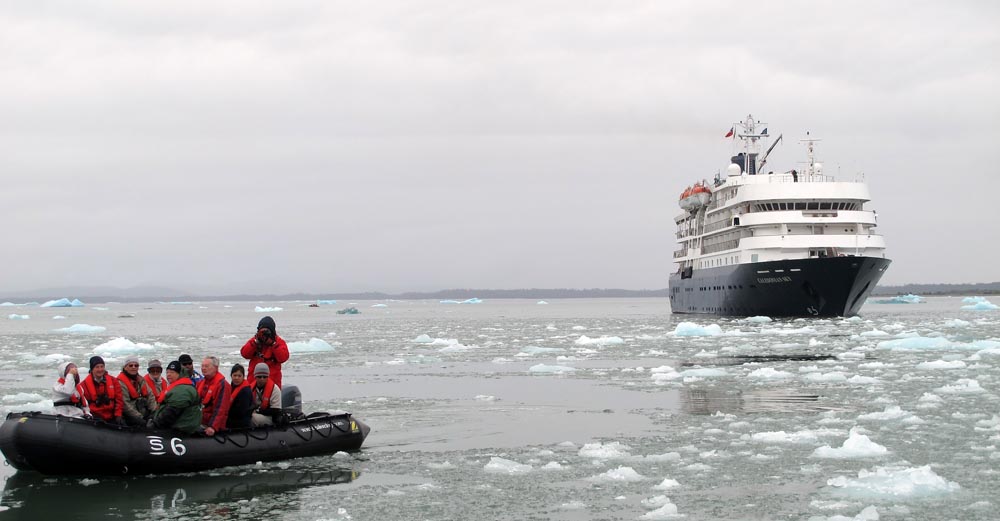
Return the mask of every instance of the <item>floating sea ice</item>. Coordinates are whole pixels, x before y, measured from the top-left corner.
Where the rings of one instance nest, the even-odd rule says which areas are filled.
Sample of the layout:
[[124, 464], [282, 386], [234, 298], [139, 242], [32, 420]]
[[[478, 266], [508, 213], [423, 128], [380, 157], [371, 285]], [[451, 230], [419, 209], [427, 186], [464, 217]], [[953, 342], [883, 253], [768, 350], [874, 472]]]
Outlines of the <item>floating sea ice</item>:
[[455, 352], [461, 352], [476, 348], [478, 346], [461, 344], [457, 339], [435, 339], [430, 345], [446, 345], [437, 351], [444, 353]]
[[891, 335], [886, 332], [877, 329], [873, 329], [873, 330], [860, 333], [860, 337], [887, 337]]
[[51, 300], [46, 302], [40, 305], [40, 307], [81, 307], [85, 305], [77, 299], [71, 301], [67, 298], [61, 298], [63, 299]]
[[952, 493], [961, 489], [958, 483], [948, 481], [935, 473], [928, 464], [922, 467], [910, 468], [886, 467], [876, 467], [873, 471], [859, 470], [857, 479], [841, 476], [828, 480], [827, 484], [844, 494], [861, 497], [885, 497], [889, 498], [922, 497], [935, 496]]
[[985, 301], [978, 302], [974, 304], [961, 306], [961, 309], [966, 310], [983, 311], [1000, 309], [1000, 307], [994, 304], [987, 300], [983, 300]]
[[838, 371], [827, 372], [829, 373], [813, 372], [807, 373], [803, 378], [804, 380], [812, 382], [846, 382], [847, 380], [845, 373]]
[[880, 349], [901, 350], [940, 349], [946, 349], [952, 346], [952, 342], [942, 337], [927, 337], [915, 336], [917, 337], [903, 338], [879, 342], [876, 346]]
[[811, 431], [802, 431], [790, 433], [783, 431], [774, 431], [770, 432], [763, 432], [752, 434], [749, 438], [754, 441], [766, 443], [791, 443], [795, 444], [804, 443], [814, 443], [818, 441], [816, 434]]
[[641, 502], [642, 505], [647, 508], [654, 509], [661, 507], [671, 502], [667, 496], [663, 495], [660, 495], [645, 499], [644, 498]]
[[631, 456], [630, 452], [631, 448], [619, 442], [611, 442], [604, 444], [598, 443], [589, 443], [580, 448], [578, 455], [585, 458], [602, 459], [616, 459], [627, 458]]
[[668, 498], [667, 503], [666, 503], [660, 507], [641, 516], [641, 519], [652, 520], [657, 520], [655, 521], [673, 519], [679, 517], [677, 506], [671, 502], [670, 503]]
[[438, 302], [441, 304], [460, 304], [460, 302], [456, 300], [446, 299], [447, 300], [442, 300]]
[[100, 481], [95, 479], [88, 478], [84, 478], [84, 479], [79, 480], [79, 484], [83, 486], [87, 486], [96, 485], [100, 483]]
[[678, 487], [680, 486], [679, 482], [673, 479], [665, 478], [661, 483], [652, 487], [652, 489], [657, 490], [667, 490]]
[[711, 324], [707, 326], [700, 326], [697, 324], [690, 322], [680, 322], [675, 328], [673, 334], [676, 336], [717, 336], [722, 335], [721, 327], [717, 324]]
[[579, 501], [573, 501], [561, 504], [559, 508], [566, 510], [581, 510], [586, 508], [585, 504]]
[[561, 470], [564, 468], [560, 463], [553, 461], [539, 468], [542, 470]]
[[542, 300], [535, 303], [538, 305], [546, 305], [549, 303], [543, 300]]
[[9, 320], [26, 320], [30, 319], [30, 315], [14, 314], [10, 314], [8, 317]]
[[770, 380], [788, 378], [792, 376], [792, 373], [773, 369], [774, 368], [766, 367], [751, 371], [747, 376], [751, 378]]
[[254, 310], [254, 311], [258, 313], [267, 312], [274, 312], [281, 311], [284, 309], [280, 307], [266, 307], [256, 306]]
[[320, 306], [327, 305], [333, 305], [337, 303], [337, 300], [318, 300], [317, 299], [316, 304]]
[[868, 436], [860, 433], [857, 428], [852, 428], [849, 435], [840, 448], [833, 448], [829, 445], [825, 445], [814, 450], [811, 456], [819, 458], [848, 459], [858, 458], [879, 457], [888, 454], [888, 450], [883, 446], [870, 440]]
[[772, 322], [771, 318], [767, 316], [754, 316], [743, 319], [743, 321], [750, 323], [767, 323]]
[[538, 364], [529, 368], [529, 372], [537, 374], [562, 374], [575, 372], [576, 368], [566, 366]]
[[984, 302], [989, 302], [986, 298], [982, 296], [969, 296], [971, 297], [966, 297], [962, 299], [962, 303], [969, 304], [974, 304]]
[[484, 302], [481, 299], [473, 297], [460, 302], [462, 304], [478, 304]]
[[531, 465], [523, 464], [510, 460], [498, 457], [491, 457], [491, 461], [484, 466], [484, 470], [489, 473], [513, 475], [525, 474], [532, 471], [533, 467]]
[[681, 378], [681, 375], [675, 371], [673, 367], [664, 365], [650, 369], [651, 378], [655, 384], [662, 385], [668, 381]]
[[868, 506], [855, 516], [851, 517], [840, 515], [836, 515], [828, 517], [821, 517], [823, 518], [813, 517], [809, 518], [809, 521], [878, 521], [880, 517], [875, 506]]
[[67, 318], [67, 317], [60, 315], [56, 315], [51, 318], [54, 320], [63, 320]]
[[477, 401], [488, 402], [497, 401], [496, 397], [492, 395], [476, 395], [474, 399]]
[[417, 343], [426, 343], [428, 344], [434, 342], [434, 338], [433, 340], [429, 335], [425, 334], [421, 334], [411, 341]]
[[93, 351], [94, 353], [103, 356], [110, 356], [136, 354], [142, 352], [152, 351], [156, 348], [152, 345], [140, 342], [135, 342], [123, 337], [117, 337], [98, 346]]
[[680, 453], [676, 452], [668, 452], [661, 454], [654, 454], [638, 457], [647, 462], [671, 462], [680, 461], [681, 457]]
[[312, 338], [306, 342], [292, 342], [288, 343], [288, 349], [290, 353], [304, 353], [327, 352], [333, 352], [335, 349], [332, 345], [321, 339], [317, 338]]
[[957, 369], [967, 368], [965, 362], [958, 360], [947, 361], [943, 360], [936, 360], [938, 361], [922, 362], [917, 364], [916, 368], [923, 370]]
[[861, 317], [857, 316], [853, 316], [843, 320], [843, 322], [850, 323], [856, 323], [864, 321]]
[[800, 328], [790, 328], [786, 329], [782, 328], [766, 328], [761, 330], [760, 333], [766, 335], [778, 335], [783, 336], [805, 334], [817, 334], [818, 332], [815, 328], [808, 326]]
[[982, 388], [977, 380], [964, 378], [959, 380], [954, 384], [945, 386], [935, 389], [936, 392], [948, 394], [973, 394], [986, 392], [986, 390]]
[[583, 335], [573, 343], [577, 345], [596, 345], [600, 346], [619, 345], [624, 343], [622, 338], [615, 336], [602, 336], [599, 338], [590, 338], [584, 335]]
[[636, 482], [644, 480], [645, 478], [639, 474], [631, 467], [623, 466], [619, 466], [618, 468], [609, 470], [604, 473], [587, 478], [591, 481], [610, 482], [620, 483], [621, 482]]
[[11, 306], [15, 306], [19, 305], [8, 301], [6, 302], [0, 303], [0, 307], [7, 307]]
[[106, 331], [106, 327], [84, 324], [75, 324], [65, 328], [61, 328], [54, 330], [58, 332], [73, 333], [94, 333]]
[[947, 327], [966, 327], [970, 326], [970, 322], [959, 319], [950, 319], [945, 321], [944, 325]]
[[905, 420], [910, 418], [913, 416], [910, 412], [903, 410], [898, 406], [892, 405], [894, 406], [887, 406], [884, 411], [864, 414], [858, 416], [858, 420], [892, 421], [897, 420]]
[[433, 470], [441, 470], [452, 469], [456, 467], [447, 460], [442, 463], [431, 462], [426, 464], [427, 467]]
[[383, 303], [376, 303], [378, 304], [374, 304], [370, 307], [375, 308], [384, 308], [388, 307], [388, 305]]
[[875, 303], [882, 304], [916, 304], [923, 303], [924, 298], [914, 294], [908, 294], [904, 295], [898, 295], [892, 298], [872, 301]]
[[680, 376], [687, 378], [688, 377], [697, 377], [701, 378], [708, 377], [719, 377], [729, 375], [724, 369], [710, 368], [697, 368], [695, 369], [689, 369], [679, 372]]

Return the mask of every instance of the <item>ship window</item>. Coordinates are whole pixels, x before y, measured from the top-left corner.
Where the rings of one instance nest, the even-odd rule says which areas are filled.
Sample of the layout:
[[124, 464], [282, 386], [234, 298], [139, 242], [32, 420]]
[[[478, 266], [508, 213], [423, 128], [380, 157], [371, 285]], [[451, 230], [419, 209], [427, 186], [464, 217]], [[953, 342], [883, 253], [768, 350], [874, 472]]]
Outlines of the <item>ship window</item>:
[[820, 203], [820, 209], [825, 210], [830, 210], [831, 208], [831, 203], [827, 202], [823, 203]]

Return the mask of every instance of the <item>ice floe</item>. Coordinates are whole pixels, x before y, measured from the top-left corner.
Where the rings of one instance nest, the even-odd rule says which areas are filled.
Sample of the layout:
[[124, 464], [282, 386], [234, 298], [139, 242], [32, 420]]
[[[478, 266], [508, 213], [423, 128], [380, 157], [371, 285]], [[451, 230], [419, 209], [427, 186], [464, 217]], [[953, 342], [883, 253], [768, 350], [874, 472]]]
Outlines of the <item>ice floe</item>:
[[949, 361], [943, 360], [937, 360], [935, 361], [922, 362], [916, 365], [916, 368], [922, 370], [958, 369], [963, 369], [967, 367], [966, 363], [960, 360], [953, 360]]
[[773, 321], [770, 317], [766, 316], [751, 316], [753, 317], [748, 317], [742, 320], [742, 321], [750, 323], [769, 323]]
[[567, 366], [555, 365], [537, 364], [529, 368], [529, 372], [536, 374], [562, 374], [575, 372], [576, 368]]
[[749, 439], [758, 442], [767, 443], [790, 444], [810, 444], [818, 442], [816, 433], [809, 431], [803, 431], [788, 433], [784, 431], [772, 431], [768, 432], [761, 432], [750, 435]]
[[52, 300], [48, 301], [40, 305], [40, 307], [83, 307], [84, 303], [77, 299], [71, 301], [67, 298], [60, 298], [62, 299]]
[[388, 307], [388, 305], [383, 303], [378, 303], [370, 306], [370, 307], [375, 308], [384, 308]]
[[723, 334], [721, 327], [717, 324], [712, 324], [705, 326], [701, 326], [692, 322], [680, 322], [675, 328], [673, 332], [674, 336], [718, 336]]
[[662, 482], [652, 487], [652, 489], [657, 490], [668, 490], [679, 487], [680, 483], [674, 479], [664, 478]]
[[603, 473], [587, 478], [591, 481], [619, 483], [628, 482], [638, 482], [646, 479], [631, 467], [625, 466], [620, 466], [614, 469], [611, 469]]
[[682, 371], [679, 373], [681, 377], [697, 377], [701, 378], [708, 377], [716, 377], [727, 376], [728, 374], [725, 369], [711, 368], [694, 368]]
[[604, 444], [599, 442], [595, 443], [589, 443], [582, 446], [578, 451], [578, 455], [582, 457], [602, 460], [609, 459], [618, 459], [627, 458], [631, 456], [630, 452], [631, 448], [619, 442], [611, 442]]
[[543, 300], [541, 300], [536, 303], [538, 305], [546, 305], [549, 303]]
[[914, 294], [907, 294], [905, 295], [898, 295], [888, 299], [876, 300], [872, 301], [875, 303], [882, 304], [915, 304], [924, 303], [924, 298]]
[[960, 308], [966, 310], [980, 311], [993, 310], [1000, 309], [1000, 307], [987, 300], [983, 300], [974, 304], [965, 305]]
[[768, 380], [783, 379], [793, 377], [792, 373], [773, 369], [774, 368], [766, 367], [751, 371], [747, 376], [752, 378]]
[[497, 457], [491, 457], [490, 461], [484, 466], [484, 470], [489, 473], [512, 475], [519, 475], [528, 473], [532, 471], [533, 467], [527, 464], [522, 464], [515, 461]]
[[290, 353], [303, 353], [326, 352], [331, 352], [335, 350], [334, 346], [319, 338], [312, 338], [305, 342], [288, 342], [288, 349]]
[[103, 356], [112, 356], [135, 354], [152, 351], [156, 349], [153, 345], [140, 342], [134, 342], [124, 337], [117, 337], [94, 348], [93, 353]]
[[22, 314], [12, 314], [8, 315], [8, 320], [26, 320], [30, 319], [30, 315]]
[[677, 506], [667, 499], [667, 502], [655, 510], [648, 512], [641, 516], [641, 519], [652, 520], [656, 521], [674, 519], [680, 517]]
[[254, 311], [258, 313], [269, 312], [274, 312], [281, 311], [284, 309], [280, 307], [266, 307], [256, 306], [254, 310]]
[[72, 326], [56, 329], [55, 332], [74, 333], [96, 333], [105, 331], [107, 327], [85, 324], [73, 324]]
[[857, 478], [841, 476], [827, 480], [827, 484], [841, 493], [861, 498], [876, 497], [901, 498], [938, 496], [955, 492], [961, 489], [958, 483], [948, 481], [935, 473], [928, 464], [920, 467], [910, 468], [888, 467], [877, 467], [871, 471], [863, 469], [858, 472]]
[[959, 319], [950, 319], [946, 320], [944, 324], [946, 327], [959, 328], [969, 327], [971, 324], [967, 321]]
[[416, 343], [429, 344], [435, 341], [429, 335], [425, 334], [421, 334], [412, 340], [412, 342]]
[[337, 300], [333, 300], [327, 299], [325, 300], [318, 300], [317, 299], [316, 304], [320, 306], [329, 305], [333, 305], [337, 304]]
[[588, 346], [596, 345], [597, 346], [602, 346], [619, 345], [624, 344], [624, 340], [622, 338], [615, 336], [602, 336], [598, 338], [591, 338], [584, 335], [580, 335], [582, 336], [573, 342], [577, 345]]
[[957, 380], [955, 384], [946, 385], [934, 390], [937, 392], [945, 394], [974, 394], [983, 393], [987, 391], [979, 385], [981, 384], [975, 379], [962, 378], [962, 379]]
[[552, 348], [532, 346], [527, 346], [521, 349], [521, 354], [529, 356], [538, 354], [557, 353], [565, 352], [565, 349], [561, 348]]
[[888, 449], [880, 444], [874, 442], [866, 435], [859, 432], [857, 428], [852, 428], [849, 433], [849, 437], [843, 442], [842, 446], [838, 448], [834, 448], [829, 445], [825, 445], [814, 450], [811, 456], [819, 458], [846, 459], [878, 457], [888, 454]]

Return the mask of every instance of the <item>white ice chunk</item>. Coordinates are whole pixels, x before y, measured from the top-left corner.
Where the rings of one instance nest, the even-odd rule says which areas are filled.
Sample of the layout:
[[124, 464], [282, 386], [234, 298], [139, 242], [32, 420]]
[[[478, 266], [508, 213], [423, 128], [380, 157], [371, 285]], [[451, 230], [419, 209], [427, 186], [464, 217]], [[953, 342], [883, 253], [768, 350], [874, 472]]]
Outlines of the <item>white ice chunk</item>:
[[753, 323], [768, 323], [773, 322], [771, 318], [767, 316], [754, 316], [743, 319], [744, 322]]
[[987, 310], [993, 310], [1000, 309], [1000, 305], [999, 307], [988, 300], [982, 297], [977, 297], [981, 299], [971, 304], [962, 306], [961, 309], [966, 310], [982, 311]]
[[320, 306], [329, 305], [333, 305], [337, 303], [337, 300], [318, 300], [317, 299], [316, 304]]
[[952, 493], [961, 489], [958, 483], [948, 481], [935, 473], [928, 464], [922, 467], [910, 468], [876, 467], [873, 471], [859, 470], [857, 479], [841, 476], [828, 480], [827, 484], [845, 494], [861, 497], [884, 497], [894, 499], [910, 497], [922, 497], [935, 496]]
[[30, 319], [30, 315], [22, 314], [12, 314], [8, 315], [8, 320], [26, 320]]
[[388, 305], [383, 303], [378, 303], [370, 306], [370, 307], [375, 308], [384, 308], [388, 307]]
[[661, 483], [652, 487], [652, 489], [657, 490], [667, 490], [678, 487], [680, 486], [679, 482], [673, 479], [665, 478]]
[[40, 307], [81, 307], [85, 304], [77, 299], [71, 301], [67, 298], [60, 298], [62, 299], [52, 300], [48, 301], [40, 305]]
[[593, 345], [603, 346], [616, 345], [620, 345], [625, 342], [622, 338], [615, 336], [602, 336], [598, 338], [591, 338], [583, 335], [573, 343], [577, 345], [582, 345], [586, 346]]
[[887, 406], [882, 412], [878, 412], [863, 414], [858, 417], [859, 420], [892, 421], [897, 420], [902, 420], [908, 418], [913, 415], [910, 412], [903, 410], [898, 406], [892, 405], [894, 406]]
[[965, 362], [958, 360], [947, 361], [943, 360], [938, 360], [936, 361], [924, 362], [917, 364], [916, 368], [923, 370], [957, 369], [967, 368]]
[[954, 384], [945, 386], [935, 389], [936, 392], [947, 394], [973, 394], [986, 392], [986, 390], [982, 388], [977, 380], [973, 379], [961, 378]]
[[751, 371], [748, 375], [748, 377], [752, 378], [768, 380], [781, 379], [792, 377], [792, 373], [773, 369], [774, 368], [766, 367]]
[[680, 376], [685, 377], [697, 377], [701, 378], [708, 377], [717, 377], [729, 375], [724, 369], [712, 368], [695, 368], [693, 369], [689, 369], [679, 372]]
[[611, 442], [604, 444], [598, 442], [596, 443], [589, 443], [580, 448], [578, 455], [585, 458], [602, 459], [616, 459], [627, 458], [631, 456], [629, 447], [619, 442]]
[[477, 401], [490, 402], [497, 401], [496, 397], [492, 395], [477, 395], [473, 398]]
[[644, 499], [641, 502], [642, 505], [647, 508], [654, 509], [659, 508], [671, 502], [667, 496], [663, 495], [660, 495]]
[[750, 440], [766, 443], [791, 443], [795, 444], [804, 443], [816, 443], [818, 440], [816, 434], [811, 431], [803, 431], [788, 433], [784, 431], [773, 431], [769, 432], [763, 432], [752, 434]]
[[970, 326], [970, 322], [959, 319], [950, 319], [945, 322], [945, 326], [948, 327], [962, 328]]
[[94, 353], [103, 356], [112, 356], [134, 354], [152, 351], [156, 348], [152, 345], [140, 342], [135, 342], [123, 337], [117, 337], [102, 344], [94, 348]]
[[254, 311], [258, 313], [267, 312], [274, 312], [281, 311], [284, 309], [280, 307], [266, 307], [256, 306], [254, 310]]
[[845, 373], [838, 371], [827, 372], [829, 373], [814, 372], [808, 373], [802, 377], [804, 380], [812, 382], [846, 382], [847, 380]]
[[527, 346], [521, 349], [521, 353], [532, 355], [548, 353], [558, 353], [565, 352], [565, 349], [561, 348], [538, 347], [534, 346]]
[[870, 440], [868, 436], [860, 433], [857, 428], [852, 428], [849, 435], [840, 448], [833, 448], [829, 445], [825, 445], [814, 450], [811, 456], [821, 458], [846, 459], [858, 458], [879, 457], [888, 454], [887, 448]]
[[917, 337], [901, 338], [879, 342], [877, 346], [880, 349], [903, 350], [940, 349], [946, 349], [952, 346], [952, 342], [942, 337], [927, 337], [915, 336]]
[[542, 470], [561, 470], [564, 468], [560, 463], [553, 461], [541, 467]]
[[543, 300], [542, 300], [535, 303], [538, 305], [546, 305], [549, 303]]
[[676, 336], [717, 336], [722, 335], [721, 327], [717, 324], [712, 324], [705, 326], [700, 326], [697, 324], [690, 322], [680, 322], [675, 328], [673, 334]]
[[887, 337], [891, 335], [886, 332], [877, 329], [873, 329], [873, 330], [860, 333], [860, 337]]
[[962, 298], [962, 303], [969, 304], [973, 304], [982, 302], [986, 302], [988, 301], [985, 297], [981, 296], [970, 296]]
[[96, 333], [105, 331], [107, 327], [93, 325], [83, 324], [72, 324], [74, 325], [65, 328], [61, 328], [54, 330], [58, 332], [73, 333]]
[[333, 352], [335, 349], [332, 345], [321, 339], [315, 337], [306, 342], [289, 342], [287, 345], [290, 353], [304, 353], [327, 352]]
[[591, 481], [610, 482], [620, 483], [623, 482], [637, 482], [646, 479], [631, 467], [623, 466], [619, 466], [618, 468], [609, 470], [601, 474], [590, 477], [587, 479]]
[[888, 299], [872, 301], [875, 303], [884, 304], [918, 304], [924, 302], [924, 298], [914, 294], [907, 294], [905, 295], [898, 295]]
[[539, 374], [562, 374], [575, 372], [576, 368], [567, 366], [555, 365], [537, 364], [529, 368], [529, 372]]
[[417, 343], [424, 343], [429, 344], [433, 342], [434, 340], [429, 335], [425, 334], [421, 334], [411, 341]]
[[510, 460], [498, 457], [491, 457], [491, 461], [484, 466], [484, 470], [489, 473], [493, 473], [511, 475], [516, 475], [525, 474], [532, 471], [533, 467], [531, 465], [523, 464]]
[[642, 519], [659, 521], [660, 520], [665, 520], [674, 519], [679, 517], [677, 506], [668, 500], [667, 503], [655, 510], [646, 513], [640, 518]]

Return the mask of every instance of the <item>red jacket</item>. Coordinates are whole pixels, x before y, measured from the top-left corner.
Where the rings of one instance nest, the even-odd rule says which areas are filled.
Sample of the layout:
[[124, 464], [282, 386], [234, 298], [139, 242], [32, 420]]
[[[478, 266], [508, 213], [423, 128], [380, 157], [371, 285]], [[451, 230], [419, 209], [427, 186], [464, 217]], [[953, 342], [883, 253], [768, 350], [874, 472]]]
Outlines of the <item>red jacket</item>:
[[230, 386], [221, 373], [217, 372], [212, 378], [205, 377], [197, 383], [196, 387], [202, 406], [202, 426], [210, 427], [217, 431], [225, 430], [230, 406], [231, 394]]
[[269, 346], [261, 348], [259, 354], [257, 353], [259, 345], [255, 338], [251, 338], [241, 349], [241, 355], [250, 361], [247, 373], [247, 377], [252, 379], [254, 372], [254, 368], [258, 363], [265, 362], [269, 368], [269, 376], [280, 388], [282, 379], [281, 364], [285, 362], [289, 359], [289, 353], [287, 344], [281, 337], [276, 335], [273, 343]]
[[121, 385], [120, 381], [105, 373], [104, 383], [99, 385], [94, 382], [92, 375], [88, 375], [79, 386], [83, 389], [84, 397], [89, 403], [91, 413], [95, 418], [108, 421], [121, 417], [123, 412], [123, 401]]

